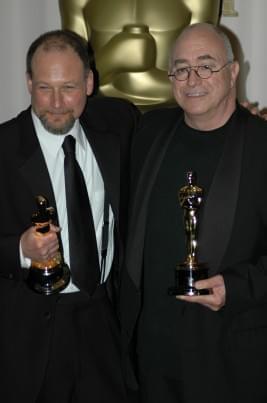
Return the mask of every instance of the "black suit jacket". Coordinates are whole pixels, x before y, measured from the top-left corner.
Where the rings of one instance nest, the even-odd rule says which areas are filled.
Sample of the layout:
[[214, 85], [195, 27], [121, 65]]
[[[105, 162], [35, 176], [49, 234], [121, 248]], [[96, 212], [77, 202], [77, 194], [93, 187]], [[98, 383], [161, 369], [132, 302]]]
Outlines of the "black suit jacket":
[[[36, 211], [35, 196], [39, 194], [46, 196], [52, 206], [57, 207], [49, 175], [34, 128], [29, 107], [14, 119], [0, 125], [0, 187], [1, 191], [0, 200], [0, 321], [1, 325], [0, 338], [0, 380], [2, 397], [6, 402], [31, 401], [40, 387], [47, 361], [47, 356], [57, 296], [40, 296], [27, 289], [24, 280], [27, 270], [21, 270], [19, 255], [19, 242], [21, 234], [31, 225], [31, 214]], [[81, 117], [80, 121], [97, 160], [114, 214], [116, 231], [115, 238], [116, 245], [114, 263], [109, 280], [110, 293], [118, 288], [120, 261], [122, 257], [123, 239], [126, 228], [126, 213], [128, 198], [129, 151], [132, 133], [138, 118], [138, 114], [133, 106], [121, 100], [102, 98], [89, 98], [85, 111]], [[107, 336], [107, 343], [111, 339]], [[110, 316], [109, 310], [106, 315]]]
[[[266, 402], [267, 394], [265, 386], [267, 363], [267, 259], [267, 192], [265, 184], [267, 176], [267, 123], [238, 106], [237, 117], [228, 136], [205, 203], [199, 237], [199, 260], [209, 263], [210, 275], [222, 272], [226, 285], [226, 305], [220, 312], [213, 312], [201, 306], [177, 302], [177, 308], [165, 313], [170, 327], [170, 333], [175, 340], [175, 348], [169, 361], [162, 359], [158, 367], [153, 357], [166, 356], [169, 340], [165, 340], [162, 346], [153, 346], [153, 340], [139, 342], [138, 361], [142, 388], [147, 397], [147, 402], [161, 402], [164, 395], [164, 401], [169, 403], [180, 401], [184, 403], [200, 401], [210, 402]], [[169, 143], [183, 118], [182, 111], [176, 108], [156, 111], [145, 115], [139, 132], [137, 136], [133, 153], [133, 169], [132, 194], [126, 264], [122, 285], [121, 308], [124, 348], [126, 357], [136, 333], [137, 326], [146, 292], [143, 288], [143, 255], [146, 232], [146, 223], [150, 194]], [[129, 368], [129, 363], [125, 362], [129, 382], [134, 388], [134, 379]]]

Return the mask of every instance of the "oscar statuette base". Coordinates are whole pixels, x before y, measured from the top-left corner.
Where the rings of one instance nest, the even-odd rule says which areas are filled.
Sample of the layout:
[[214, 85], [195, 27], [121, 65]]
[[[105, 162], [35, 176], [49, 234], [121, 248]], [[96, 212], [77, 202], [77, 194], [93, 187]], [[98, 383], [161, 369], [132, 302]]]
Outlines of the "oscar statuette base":
[[167, 293], [171, 296], [185, 295], [189, 296], [206, 295], [210, 294], [208, 289], [197, 290], [194, 286], [194, 283], [199, 280], [206, 279], [208, 276], [208, 268], [203, 264], [192, 265], [192, 264], [186, 262], [178, 265], [175, 271], [175, 286], [169, 288]]
[[59, 292], [65, 288], [68, 284], [70, 280], [70, 270], [66, 264], [63, 264], [51, 269], [29, 268], [29, 274], [27, 279], [27, 283], [30, 288], [34, 291], [40, 294], [47, 295], [51, 295]]

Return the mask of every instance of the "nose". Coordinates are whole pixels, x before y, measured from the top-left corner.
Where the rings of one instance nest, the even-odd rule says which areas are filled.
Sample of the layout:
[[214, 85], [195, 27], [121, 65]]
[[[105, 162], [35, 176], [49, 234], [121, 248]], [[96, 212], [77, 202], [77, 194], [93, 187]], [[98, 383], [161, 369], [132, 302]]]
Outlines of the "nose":
[[198, 75], [195, 69], [191, 68], [190, 72], [189, 70], [188, 80], [187, 78], [187, 83], [189, 86], [193, 86], [197, 84], [195, 83], [198, 83], [199, 79], [200, 81], [201, 79]]
[[62, 95], [60, 91], [60, 89], [54, 89], [52, 95], [52, 99], [51, 101], [54, 108], [60, 108], [62, 106], [63, 100]]

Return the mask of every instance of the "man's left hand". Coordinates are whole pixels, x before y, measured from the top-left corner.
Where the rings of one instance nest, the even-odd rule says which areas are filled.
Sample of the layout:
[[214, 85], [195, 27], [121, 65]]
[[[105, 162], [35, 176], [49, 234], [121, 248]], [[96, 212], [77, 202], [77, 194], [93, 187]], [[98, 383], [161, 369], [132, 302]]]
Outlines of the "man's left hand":
[[217, 275], [204, 280], [200, 280], [195, 283], [195, 287], [199, 290], [204, 289], [210, 289], [210, 295], [190, 296], [176, 296], [176, 298], [185, 301], [192, 303], [198, 303], [214, 311], [218, 311], [225, 305], [226, 295], [225, 285], [224, 280], [222, 275]]

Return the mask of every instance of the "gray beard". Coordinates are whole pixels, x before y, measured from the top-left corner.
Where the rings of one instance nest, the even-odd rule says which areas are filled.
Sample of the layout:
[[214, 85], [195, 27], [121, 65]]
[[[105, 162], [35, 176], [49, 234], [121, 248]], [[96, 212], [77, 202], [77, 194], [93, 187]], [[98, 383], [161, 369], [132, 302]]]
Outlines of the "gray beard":
[[56, 135], [63, 135], [67, 133], [71, 130], [74, 125], [75, 121], [75, 118], [73, 117], [67, 121], [65, 125], [61, 127], [56, 128], [50, 125], [49, 123], [44, 116], [39, 116], [39, 118], [44, 128], [50, 133]]

